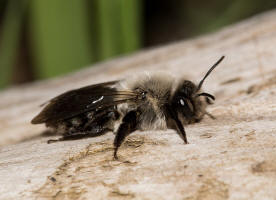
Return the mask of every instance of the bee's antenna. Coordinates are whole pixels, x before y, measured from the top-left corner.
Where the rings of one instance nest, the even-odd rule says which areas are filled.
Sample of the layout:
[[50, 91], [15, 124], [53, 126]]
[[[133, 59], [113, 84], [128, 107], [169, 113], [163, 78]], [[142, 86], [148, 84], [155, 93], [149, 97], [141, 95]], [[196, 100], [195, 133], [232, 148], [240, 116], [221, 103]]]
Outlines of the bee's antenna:
[[208, 93], [199, 93], [201, 94], [197, 94], [196, 97], [200, 96], [204, 96], [212, 99], [213, 100], [215, 100], [215, 97], [212, 95]]
[[198, 86], [196, 91], [199, 91], [200, 90], [202, 86], [204, 81], [208, 76], [214, 69], [216, 66], [217, 68], [217, 66], [225, 57], [226, 56], [222, 56], [208, 71], [204, 77], [200, 82]]

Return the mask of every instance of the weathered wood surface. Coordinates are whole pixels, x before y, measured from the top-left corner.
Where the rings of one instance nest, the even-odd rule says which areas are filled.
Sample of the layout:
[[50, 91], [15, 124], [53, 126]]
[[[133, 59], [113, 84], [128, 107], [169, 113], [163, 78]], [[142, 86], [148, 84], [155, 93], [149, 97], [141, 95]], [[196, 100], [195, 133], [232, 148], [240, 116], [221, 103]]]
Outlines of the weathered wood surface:
[[[187, 199], [276, 199], [276, 57], [276, 11], [274, 11], [226, 28], [216, 33], [191, 40], [180, 42], [106, 62], [67, 76], [20, 87], [11, 88], [0, 93], [0, 199]], [[200, 123], [186, 127], [187, 134], [190, 144], [184, 145], [180, 138], [171, 130], [163, 132], [156, 131], [132, 134], [119, 151], [120, 161], [113, 161], [112, 156], [112, 143], [114, 136], [110, 133], [102, 137], [50, 144], [46, 144], [46, 140], [57, 137], [44, 134], [44, 126], [29, 124], [32, 117], [40, 111], [39, 105], [58, 94], [67, 90], [90, 84], [122, 78], [146, 70], [152, 71], [161, 70], [198, 81], [208, 69], [221, 55], [226, 55], [226, 59], [207, 80], [203, 89], [216, 95], [218, 101], [208, 110], [218, 118], [214, 120], [206, 118]]]

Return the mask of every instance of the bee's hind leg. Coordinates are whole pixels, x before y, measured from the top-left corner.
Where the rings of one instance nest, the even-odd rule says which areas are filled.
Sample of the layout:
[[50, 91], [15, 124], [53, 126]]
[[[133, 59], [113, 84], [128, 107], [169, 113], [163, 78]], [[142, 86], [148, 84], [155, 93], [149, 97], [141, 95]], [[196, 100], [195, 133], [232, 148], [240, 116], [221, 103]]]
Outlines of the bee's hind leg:
[[137, 124], [137, 111], [131, 111], [127, 113], [122, 120], [122, 122], [119, 127], [117, 131], [116, 136], [114, 140], [114, 159], [118, 160], [117, 152], [119, 147], [120, 147], [126, 137], [130, 134], [136, 130]]
[[61, 138], [55, 139], [51, 139], [46, 142], [49, 144], [61, 141], [72, 140], [76, 140], [81, 139], [87, 137], [88, 137], [89, 134], [85, 132], [77, 132], [73, 133], [68, 133], [64, 134]]
[[57, 142], [61, 141], [74, 140], [83, 139], [81, 138], [95, 137], [103, 135], [109, 131], [111, 131], [107, 128], [104, 128], [99, 131], [96, 132], [92, 130], [90, 131], [74, 132], [65, 133], [61, 138], [48, 140], [47, 142], [48, 144]]

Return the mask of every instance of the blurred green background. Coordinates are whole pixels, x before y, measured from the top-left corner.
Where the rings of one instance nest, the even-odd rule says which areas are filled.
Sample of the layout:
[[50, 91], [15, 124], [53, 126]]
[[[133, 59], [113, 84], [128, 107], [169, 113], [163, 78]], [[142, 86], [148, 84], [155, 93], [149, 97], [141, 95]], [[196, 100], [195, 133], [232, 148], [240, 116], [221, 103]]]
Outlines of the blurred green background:
[[206, 1], [200, 0], [77, 0], [0, 0], [0, 89], [13, 85], [56, 76], [78, 70], [93, 63], [108, 59], [119, 55], [131, 53], [140, 49], [183, 39], [214, 31], [225, 25], [233, 23], [256, 14], [276, 7], [276, 0], [212, 0]]

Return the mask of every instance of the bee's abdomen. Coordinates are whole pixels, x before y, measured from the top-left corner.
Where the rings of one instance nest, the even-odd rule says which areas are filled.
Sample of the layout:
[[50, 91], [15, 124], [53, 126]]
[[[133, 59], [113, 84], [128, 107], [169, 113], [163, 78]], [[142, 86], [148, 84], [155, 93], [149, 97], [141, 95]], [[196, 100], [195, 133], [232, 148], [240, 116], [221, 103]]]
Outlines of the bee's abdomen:
[[106, 110], [98, 111], [93, 111], [79, 115], [73, 118], [67, 119], [54, 124], [48, 124], [48, 126], [54, 128], [57, 133], [60, 134], [68, 136], [69, 135], [74, 135], [78, 133], [81, 134], [88, 134], [92, 136], [94, 135], [96, 136], [104, 132], [108, 131], [112, 131], [114, 127], [114, 122], [119, 118], [119, 114], [116, 109], [104, 109]]

